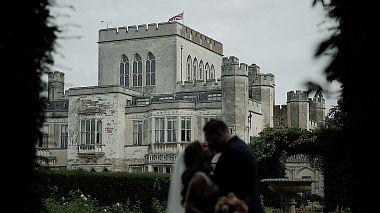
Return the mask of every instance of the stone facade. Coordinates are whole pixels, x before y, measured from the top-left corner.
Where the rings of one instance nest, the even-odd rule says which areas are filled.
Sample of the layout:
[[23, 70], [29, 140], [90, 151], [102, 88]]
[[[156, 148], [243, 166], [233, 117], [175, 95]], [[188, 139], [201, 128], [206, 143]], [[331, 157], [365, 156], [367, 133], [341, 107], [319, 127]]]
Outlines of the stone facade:
[[[322, 95], [308, 100], [306, 96], [288, 94], [288, 110], [285, 114], [283, 109], [280, 114], [275, 104], [275, 83], [274, 74], [260, 73], [260, 67], [255, 64], [248, 65], [240, 62], [236, 56], [223, 57], [223, 45], [216, 41], [192, 29], [177, 22], [103, 29], [99, 31], [99, 57], [98, 86], [72, 88], [64, 92], [64, 74], [56, 71], [49, 74], [48, 83], [49, 100], [45, 124], [38, 148], [38, 160], [41, 165], [54, 168], [80, 169], [97, 171], [162, 172], [170, 172], [179, 152], [184, 150], [188, 143], [195, 140], [204, 141], [202, 128], [207, 121], [213, 118], [224, 119], [232, 132], [248, 142], [253, 137], [257, 137], [264, 128], [276, 126], [278, 117], [287, 117], [284, 121], [286, 125], [307, 128], [309, 118], [323, 124], [324, 102]], [[313, 112], [309, 112], [309, 105]]]
[[298, 90], [296, 91], [289, 91], [287, 94], [287, 105], [275, 105], [273, 109], [274, 115], [274, 126], [290, 127], [307, 129], [309, 130], [323, 127], [325, 122], [325, 101], [321, 92], [315, 93], [314, 98], [309, 98], [307, 91], [302, 91]]

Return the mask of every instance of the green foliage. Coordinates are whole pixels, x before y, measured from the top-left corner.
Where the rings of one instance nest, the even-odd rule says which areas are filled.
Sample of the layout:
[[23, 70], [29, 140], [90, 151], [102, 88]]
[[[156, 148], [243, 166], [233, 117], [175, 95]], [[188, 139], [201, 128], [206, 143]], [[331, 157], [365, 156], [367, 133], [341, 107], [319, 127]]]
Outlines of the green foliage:
[[[285, 177], [285, 162], [288, 156], [296, 154], [303, 154], [308, 156], [313, 166], [323, 171], [324, 176], [325, 204], [328, 209], [332, 210], [339, 206], [347, 207], [349, 198], [347, 190], [350, 179], [349, 169], [347, 149], [342, 138], [341, 129], [324, 129], [313, 131], [309, 131], [300, 129], [288, 128], [268, 128], [260, 133], [260, 137], [253, 141], [250, 144], [257, 154], [259, 179]], [[265, 184], [261, 184], [260, 188], [265, 206], [280, 207], [280, 198], [278, 194], [270, 191]]]
[[[54, 49], [58, 31], [57, 26], [53, 23], [50, 14], [50, 9], [54, 2], [48, 0], [16, 1], [6, 0], [2, 2], [2, 12], [0, 16], [2, 20], [8, 20], [2, 24], [2, 32], [0, 35], [0, 63], [1, 71], [2, 110], [9, 116], [5, 116], [3, 122], [7, 124], [3, 128], [3, 133], [2, 140], [8, 142], [3, 144], [2, 150], [18, 150], [16, 151], [6, 151], [2, 152], [2, 159], [6, 159], [12, 162], [3, 165], [2, 170], [7, 171], [8, 175], [3, 175], [2, 193], [7, 196], [2, 197], [3, 208], [8, 209], [12, 209], [12, 212], [36, 212], [41, 206], [41, 202], [36, 191], [37, 187], [36, 174], [34, 170], [34, 165], [36, 157], [35, 152], [35, 144], [40, 133], [40, 129], [44, 120], [43, 110], [44, 106], [40, 93], [42, 89], [41, 75], [49, 71], [52, 64], [52, 53]], [[20, 120], [22, 123], [22, 135], [17, 128], [13, 128], [20, 125]]]
[[98, 201], [99, 206], [111, 206], [117, 203], [126, 203], [127, 201], [133, 204], [140, 203], [141, 210], [144, 212], [152, 212], [152, 202], [159, 213], [164, 207], [167, 199], [170, 177], [168, 174], [147, 173], [139, 174], [119, 172], [110, 172], [102, 173], [79, 171], [41, 171], [39, 174], [41, 180], [40, 185], [40, 194], [45, 198], [53, 197], [53, 199], [58, 200], [65, 196], [71, 191], [81, 190], [85, 196], [89, 195]]
[[343, 111], [342, 107], [343, 101], [344, 100], [340, 99], [338, 101], [338, 105], [334, 106], [330, 109], [326, 118], [325, 124], [326, 128], [343, 128], [344, 123], [345, 124], [347, 113]]
[[164, 202], [157, 200], [159, 199], [153, 198], [152, 207], [152, 213], [165, 213], [166, 211], [167, 203], [165, 200]]
[[[266, 128], [260, 133], [260, 137], [256, 138], [255, 140], [251, 141], [250, 145], [254, 150], [257, 156], [258, 166], [258, 173], [259, 179], [285, 177], [285, 164], [288, 154], [288, 150], [298, 144], [303, 144], [306, 139], [310, 138], [311, 133], [306, 130], [294, 128]], [[277, 193], [271, 191], [267, 188], [266, 184], [260, 183], [260, 191], [263, 196], [263, 201], [265, 206], [280, 207], [280, 195]]]
[[100, 212], [121, 213], [140, 213], [142, 212], [138, 203], [132, 206], [129, 201], [122, 203], [117, 203], [110, 206], [99, 206], [98, 201], [94, 199], [89, 195], [85, 196], [79, 191], [74, 192], [70, 192], [68, 198], [62, 197], [62, 199], [57, 201], [52, 198], [47, 198], [44, 202], [45, 212], [64, 213], [73, 213], [71, 212], [80, 213], [91, 213]]

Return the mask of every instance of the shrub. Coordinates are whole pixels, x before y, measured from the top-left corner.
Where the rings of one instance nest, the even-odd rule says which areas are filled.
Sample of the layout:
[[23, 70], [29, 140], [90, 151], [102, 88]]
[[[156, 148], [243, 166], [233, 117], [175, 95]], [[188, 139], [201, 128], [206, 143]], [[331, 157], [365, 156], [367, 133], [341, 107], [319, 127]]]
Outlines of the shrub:
[[[164, 208], [162, 205], [166, 206], [170, 177], [168, 174], [146, 173], [107, 172], [106, 173], [102, 173], [79, 171], [41, 171], [39, 174], [41, 180], [40, 183], [40, 193], [41, 197], [46, 199], [50, 197], [56, 201], [66, 196], [72, 191], [77, 191], [78, 189], [85, 195], [89, 195], [97, 200], [97, 204], [100, 206], [112, 206], [117, 203], [124, 204], [128, 202], [133, 205], [140, 204], [142, 212], [152, 212], [152, 204], [153, 202], [158, 209]], [[160, 208], [159, 204], [162, 203]]]

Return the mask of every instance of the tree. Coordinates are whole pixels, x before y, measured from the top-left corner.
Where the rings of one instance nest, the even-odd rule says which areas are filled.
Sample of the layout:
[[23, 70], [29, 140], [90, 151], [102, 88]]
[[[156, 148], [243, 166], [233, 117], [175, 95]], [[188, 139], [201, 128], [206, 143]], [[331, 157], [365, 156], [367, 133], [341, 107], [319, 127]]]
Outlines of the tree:
[[1, 18], [3, 31], [0, 35], [0, 63], [2, 79], [2, 97], [3, 115], [8, 117], [3, 122], [2, 128], [4, 132], [2, 136], [2, 185], [1, 189], [2, 193], [3, 209], [9, 209], [13, 212], [36, 212], [41, 206], [37, 191], [38, 183], [34, 166], [36, 155], [35, 145], [44, 120], [43, 111], [44, 105], [40, 94], [42, 90], [41, 75], [49, 70], [49, 65], [53, 62], [51, 54], [53, 50], [58, 31], [56, 26], [51, 22], [50, 9], [52, 4], [50, 0], [18, 1], [5, 0], [2, 4]]
[[[259, 179], [285, 177], [285, 164], [288, 157], [297, 154], [302, 154], [307, 156], [312, 164], [324, 174], [324, 202], [326, 211], [332, 211], [339, 207], [349, 207], [350, 203], [348, 191], [348, 184], [352, 177], [349, 171], [350, 168], [347, 162], [348, 151], [341, 137], [341, 129], [335, 128], [323, 129], [312, 131], [294, 128], [267, 128], [261, 132], [259, 137], [250, 143], [251, 147], [255, 150], [258, 162], [258, 173]], [[280, 207], [279, 198], [277, 194], [269, 191], [265, 185], [261, 184], [261, 191], [265, 206]]]
[[[338, 25], [331, 37], [321, 43], [315, 55], [320, 56], [333, 53], [329, 65], [325, 68], [326, 79], [329, 81], [337, 81], [341, 83], [342, 87], [342, 100], [341, 109], [346, 115], [342, 124], [343, 126], [341, 137], [344, 142], [344, 146], [347, 150], [347, 156], [344, 161], [350, 168], [348, 172], [352, 178], [349, 181], [347, 189], [350, 196], [350, 206], [354, 212], [372, 212], [372, 208], [376, 202], [377, 190], [370, 190], [377, 181], [375, 168], [371, 163], [377, 161], [376, 157], [377, 155], [374, 140], [378, 136], [377, 131], [377, 125], [372, 125], [374, 121], [378, 120], [378, 113], [376, 113], [369, 107], [374, 105], [375, 97], [374, 92], [377, 91], [377, 79], [373, 77], [377, 71], [377, 57], [379, 38], [375, 21], [379, 19], [376, 4], [375, 2], [368, 0], [359, 1], [351, 0], [331, 0], [325, 7], [330, 19], [334, 20]], [[314, 5], [318, 2], [324, 3], [323, 0], [314, 0]]]

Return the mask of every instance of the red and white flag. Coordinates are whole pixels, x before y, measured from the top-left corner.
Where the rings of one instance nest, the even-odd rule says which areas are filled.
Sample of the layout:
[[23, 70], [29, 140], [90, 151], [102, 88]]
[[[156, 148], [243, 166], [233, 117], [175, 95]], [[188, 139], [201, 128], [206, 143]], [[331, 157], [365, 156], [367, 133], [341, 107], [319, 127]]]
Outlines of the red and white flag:
[[177, 20], [182, 20], [183, 18], [184, 12], [183, 12], [179, 14], [174, 16], [169, 19], [169, 22]]

